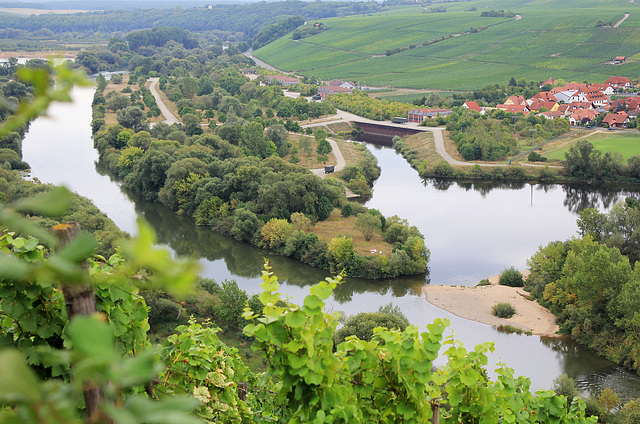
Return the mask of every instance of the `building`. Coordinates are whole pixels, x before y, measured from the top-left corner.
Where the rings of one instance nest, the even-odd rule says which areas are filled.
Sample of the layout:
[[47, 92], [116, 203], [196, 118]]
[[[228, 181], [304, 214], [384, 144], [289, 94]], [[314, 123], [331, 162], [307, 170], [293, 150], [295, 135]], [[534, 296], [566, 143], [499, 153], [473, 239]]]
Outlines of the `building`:
[[627, 123], [629, 122], [629, 118], [627, 112], [618, 112], [616, 113], [608, 113], [605, 117], [602, 122], [607, 125], [611, 128], [625, 128]]
[[625, 77], [611, 77], [604, 82], [607, 84], [609, 84], [615, 89], [633, 88], [633, 85], [629, 79]]
[[620, 64], [625, 62], [626, 60], [626, 56], [617, 56], [612, 60], [613, 64]]
[[292, 77], [289, 77], [281, 75], [270, 75], [265, 78], [267, 78], [267, 82], [271, 84], [276, 84], [285, 86], [289, 86], [296, 85], [300, 83], [300, 79]]
[[505, 101], [504, 105], [524, 105], [526, 104], [526, 100], [523, 96], [519, 95], [515, 96], [511, 96]]
[[512, 113], [516, 114], [518, 113], [522, 113], [526, 116], [528, 115], [530, 111], [526, 105], [514, 104], [499, 104], [495, 107], [500, 110], [503, 110], [508, 113]]
[[413, 109], [409, 110], [408, 114], [408, 118], [409, 122], [415, 122], [419, 123], [424, 121], [426, 119], [431, 119], [440, 116], [444, 117], [450, 115], [453, 111], [447, 109], [432, 108], [434, 109]]
[[592, 109], [579, 109], [571, 113], [569, 120], [570, 125], [590, 125], [591, 123], [599, 114], [596, 110]]
[[485, 114], [485, 110], [478, 105], [477, 102], [473, 101], [468, 101], [470, 102], [466, 102], [461, 106], [466, 109], [475, 111], [483, 115]]
[[322, 100], [324, 100], [329, 96], [333, 94], [337, 94], [342, 93], [351, 94], [352, 90], [348, 88], [336, 86], [322, 86], [318, 87], [318, 93], [320, 96]]

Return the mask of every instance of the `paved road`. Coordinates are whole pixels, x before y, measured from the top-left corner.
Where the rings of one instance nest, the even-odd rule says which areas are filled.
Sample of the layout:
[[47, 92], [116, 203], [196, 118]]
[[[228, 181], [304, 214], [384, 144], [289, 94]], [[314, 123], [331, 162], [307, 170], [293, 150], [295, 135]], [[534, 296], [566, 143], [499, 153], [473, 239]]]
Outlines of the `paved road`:
[[159, 93], [158, 88], [159, 78], [150, 78], [151, 83], [150, 90], [155, 99], [158, 106], [162, 114], [165, 118], [165, 122], [170, 125], [174, 123], [179, 123], [180, 121], [175, 117], [162, 100]]

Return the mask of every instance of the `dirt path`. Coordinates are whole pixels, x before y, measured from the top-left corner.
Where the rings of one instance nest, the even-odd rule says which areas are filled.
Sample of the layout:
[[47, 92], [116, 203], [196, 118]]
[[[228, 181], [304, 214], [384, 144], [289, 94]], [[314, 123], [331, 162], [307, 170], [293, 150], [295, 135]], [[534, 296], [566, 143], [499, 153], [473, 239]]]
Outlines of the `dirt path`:
[[165, 118], [165, 122], [170, 125], [174, 123], [179, 123], [180, 121], [176, 118], [163, 101], [158, 90], [159, 78], [150, 78], [151, 84], [149, 88], [162, 114]]
[[620, 19], [617, 23], [613, 25], [613, 28], [618, 28], [630, 15], [629, 13], [625, 13], [624, 17]]

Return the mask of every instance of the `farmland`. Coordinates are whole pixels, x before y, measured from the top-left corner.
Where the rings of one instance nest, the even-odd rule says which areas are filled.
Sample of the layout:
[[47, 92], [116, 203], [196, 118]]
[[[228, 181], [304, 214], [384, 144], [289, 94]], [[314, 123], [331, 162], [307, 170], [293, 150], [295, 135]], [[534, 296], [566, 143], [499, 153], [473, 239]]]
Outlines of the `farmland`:
[[[615, 152], [620, 154], [625, 161], [632, 156], [640, 156], [640, 134], [636, 132], [632, 133], [610, 132], [602, 131], [584, 138], [594, 145], [595, 149], [600, 150], [603, 154], [607, 152]], [[550, 160], [564, 160], [564, 155], [575, 142], [571, 141], [569, 142], [563, 142], [557, 145], [550, 145], [545, 147], [543, 152], [539, 152]]]
[[[572, 81], [602, 82], [610, 76], [618, 75], [636, 79], [640, 76], [640, 5], [623, 0], [545, 1], [479, 1], [445, 3], [446, 13], [427, 13], [419, 6], [399, 6], [375, 15], [332, 18], [321, 21], [329, 30], [294, 42], [288, 35], [254, 52], [255, 56], [279, 68], [325, 79], [337, 78], [362, 82], [377, 86], [467, 90], [476, 89], [488, 83], [507, 82], [511, 77], [542, 81], [550, 77]], [[479, 11], [505, 9], [521, 15], [521, 19], [501, 17], [481, 17]], [[630, 59], [622, 65], [606, 64], [614, 56], [626, 56]], [[617, 28], [597, 24], [617, 22], [627, 11], [631, 15]], [[390, 56], [384, 55], [390, 49], [405, 49]]]

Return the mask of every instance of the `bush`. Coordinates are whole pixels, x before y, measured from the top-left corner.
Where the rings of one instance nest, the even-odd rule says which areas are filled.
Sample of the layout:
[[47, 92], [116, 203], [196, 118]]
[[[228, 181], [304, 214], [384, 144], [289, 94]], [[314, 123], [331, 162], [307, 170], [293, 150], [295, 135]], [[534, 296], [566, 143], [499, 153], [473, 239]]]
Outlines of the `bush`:
[[492, 306], [492, 314], [500, 318], [511, 318], [516, 312], [515, 308], [510, 303], [504, 302], [500, 302]]
[[524, 281], [521, 273], [513, 267], [503, 270], [499, 279], [499, 284], [511, 287], [524, 287]]

